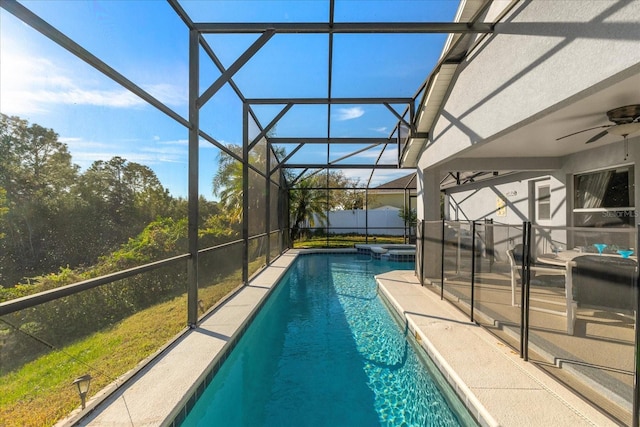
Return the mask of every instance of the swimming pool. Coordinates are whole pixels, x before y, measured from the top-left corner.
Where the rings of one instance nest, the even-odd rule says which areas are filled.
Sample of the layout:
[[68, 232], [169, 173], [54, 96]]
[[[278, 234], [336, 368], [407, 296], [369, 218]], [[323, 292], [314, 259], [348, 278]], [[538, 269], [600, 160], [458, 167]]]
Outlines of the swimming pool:
[[[374, 275], [396, 269], [413, 269], [413, 264], [374, 260], [361, 255], [314, 254], [300, 256], [288, 271], [181, 425], [186, 426], [366, 426], [386, 425], [445, 426], [469, 425], [475, 423], [459, 403], [451, 402], [453, 393], [446, 397], [429, 371], [420, 351], [416, 351], [411, 339], [392, 317], [377, 294]], [[458, 406], [455, 413], [451, 406]]]

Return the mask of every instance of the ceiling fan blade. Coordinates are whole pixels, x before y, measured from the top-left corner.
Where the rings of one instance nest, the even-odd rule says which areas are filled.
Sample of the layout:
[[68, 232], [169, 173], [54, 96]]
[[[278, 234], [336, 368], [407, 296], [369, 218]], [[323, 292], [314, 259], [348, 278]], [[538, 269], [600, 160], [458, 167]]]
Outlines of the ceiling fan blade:
[[593, 137], [586, 141], [586, 144], [594, 142], [601, 138], [607, 134], [607, 130], [605, 130], [601, 132], [593, 136]]
[[[591, 128], [585, 129], [566, 135], [556, 139], [556, 141], [558, 141], [571, 136], [578, 134], [595, 129], [603, 128], [607, 128], [612, 126], [614, 125], [602, 125], [600, 126], [593, 127]], [[603, 132], [606, 134], [606, 131]]]

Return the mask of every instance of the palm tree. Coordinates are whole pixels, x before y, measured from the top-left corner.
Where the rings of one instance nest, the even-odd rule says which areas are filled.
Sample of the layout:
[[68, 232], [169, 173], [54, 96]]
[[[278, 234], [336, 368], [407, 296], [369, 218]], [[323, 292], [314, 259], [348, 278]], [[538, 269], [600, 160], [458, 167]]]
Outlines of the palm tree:
[[[219, 201], [227, 218], [232, 223], [241, 223], [243, 216], [243, 167], [242, 163], [226, 152], [220, 152], [218, 159], [218, 169], [213, 179], [213, 194], [220, 197]], [[264, 190], [265, 178], [250, 169], [249, 173], [248, 192], [249, 213], [260, 213], [264, 210], [266, 203]], [[249, 155], [248, 163], [260, 170], [264, 170], [266, 166], [266, 150], [254, 149]], [[252, 231], [259, 233], [265, 230], [264, 215], [252, 215]], [[242, 147], [230, 144], [226, 148], [242, 157]], [[278, 147], [274, 147], [275, 155], [284, 156], [284, 150]]]
[[320, 226], [324, 226], [327, 221], [327, 209], [326, 192], [313, 188], [319, 186], [318, 179], [314, 176], [302, 180], [289, 192], [290, 196], [291, 232], [291, 240], [295, 240], [298, 236], [302, 225], [308, 220], [310, 227], [316, 227], [316, 220]]
[[[218, 169], [213, 179], [213, 189], [214, 195], [220, 195], [220, 203], [224, 209], [226, 215], [232, 223], [239, 223], [242, 221], [243, 205], [243, 164], [224, 152], [220, 152], [218, 159]], [[240, 146], [228, 145], [229, 149], [235, 152], [241, 150]]]
[[[304, 223], [308, 222], [311, 227], [324, 226], [327, 222], [327, 191], [315, 189], [323, 186], [322, 182], [324, 178], [315, 175], [301, 180], [289, 191], [289, 209], [292, 227], [291, 232], [292, 241], [296, 239]], [[220, 197], [220, 204], [223, 208], [226, 217], [233, 223], [240, 223], [242, 219], [243, 194], [242, 163], [225, 152], [221, 152], [218, 158], [218, 169], [213, 179], [214, 194]], [[263, 190], [255, 180], [249, 180], [249, 202], [250, 212], [260, 212], [260, 207], [263, 202]], [[265, 153], [258, 151], [253, 151], [250, 155], [249, 163], [261, 169], [265, 162]], [[228, 149], [241, 156], [241, 147], [236, 145], [228, 145]], [[280, 157], [284, 157], [284, 150], [276, 146], [275, 151]], [[254, 218], [257, 223], [265, 218]], [[257, 224], [256, 228], [263, 229], [263, 225]], [[339, 180], [338, 185], [343, 182]]]

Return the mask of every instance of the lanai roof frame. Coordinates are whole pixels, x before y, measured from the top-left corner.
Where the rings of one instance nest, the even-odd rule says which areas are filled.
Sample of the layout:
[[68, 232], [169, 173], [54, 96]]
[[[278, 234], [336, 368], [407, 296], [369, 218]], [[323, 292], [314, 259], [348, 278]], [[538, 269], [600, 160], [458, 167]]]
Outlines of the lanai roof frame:
[[[293, 34], [324, 33], [328, 35], [327, 84], [325, 103], [327, 107], [327, 139], [331, 136], [331, 108], [333, 104], [365, 102], [363, 97], [341, 98], [332, 96], [333, 66], [333, 37], [338, 34], [457, 34], [461, 37], [492, 33], [493, 25], [480, 21], [480, 11], [468, 22], [376, 22], [336, 23], [334, 19], [336, 0], [328, 0], [329, 17], [326, 23], [249, 23], [223, 24], [195, 22], [184, 9], [179, 0], [166, 0], [189, 30], [189, 112], [187, 118], [174, 111], [160, 100], [113, 68], [16, 0], [2, 0], [1, 7], [93, 68], [139, 97], [189, 130], [188, 207], [188, 273], [188, 324], [193, 325], [197, 323], [197, 314], [198, 210], [199, 188], [198, 146], [201, 138], [242, 163], [245, 187], [249, 170], [266, 177], [266, 182], [272, 182], [271, 175], [283, 167], [267, 168], [266, 173], [259, 170], [247, 160], [253, 141], [249, 141], [248, 122], [252, 120], [266, 139], [269, 149], [268, 127], [275, 125], [277, 120], [264, 127], [251, 107], [250, 102], [257, 103], [270, 101], [246, 97], [232, 77], [278, 32]], [[229, 84], [243, 104], [243, 149], [241, 157], [200, 127], [199, 111], [221, 86]], [[416, 132], [414, 120], [416, 101], [426, 91], [426, 82], [420, 85], [414, 96], [377, 98], [399, 121], [388, 138], [389, 143], [380, 143], [386, 147], [393, 142], [394, 132], [399, 145], [401, 138], [412, 136], [417, 137], [423, 136]], [[204, 33], [216, 31], [235, 33], [244, 31], [262, 33], [250, 48], [243, 52], [232, 65], [225, 67], [204, 37]], [[199, 72], [200, 48], [222, 75], [201, 94], [199, 86]], [[323, 169], [341, 168], [372, 169], [367, 187], [376, 169], [397, 169], [399, 164], [379, 164], [380, 154], [373, 165], [361, 164], [330, 164], [329, 158]], [[409, 103], [402, 115], [390, 106], [397, 101]], [[246, 246], [243, 262], [243, 282], [248, 280]], [[56, 290], [47, 294], [42, 301], [59, 298], [61, 294]], [[248, 241], [246, 217], [243, 222], [243, 240]], [[479, 11], [485, 10], [492, 0], [483, 0]], [[99, 286], [104, 279], [89, 281], [88, 286]], [[246, 190], [243, 205], [246, 213], [247, 202]], [[127, 275], [137, 274], [139, 269], [132, 269]], [[334, 141], [328, 139], [326, 152]], [[289, 163], [284, 166], [295, 167], [300, 164]], [[408, 131], [407, 135], [401, 133], [404, 128]], [[13, 305], [6, 310], [17, 308]]]

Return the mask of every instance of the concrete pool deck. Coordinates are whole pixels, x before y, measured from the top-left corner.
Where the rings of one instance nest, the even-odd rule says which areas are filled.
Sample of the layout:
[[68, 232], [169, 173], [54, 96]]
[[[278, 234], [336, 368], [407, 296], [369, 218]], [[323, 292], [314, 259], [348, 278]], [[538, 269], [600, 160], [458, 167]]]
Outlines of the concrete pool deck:
[[[447, 302], [442, 301], [432, 292], [420, 286], [412, 271], [394, 271], [377, 276], [379, 291], [405, 320], [413, 334], [438, 365], [475, 416], [485, 425], [523, 426], [594, 425], [598, 426], [617, 425], [590, 405], [534, 366], [521, 360], [519, 356], [484, 329], [468, 321], [463, 314]], [[75, 425], [108, 426], [153, 426], [178, 424], [213, 376], [212, 372], [222, 363], [261, 306], [271, 290], [298, 255], [307, 250], [289, 250], [203, 320], [198, 327], [188, 331], [125, 384], [104, 400], [96, 398], [88, 402], [87, 410], [91, 412]], [[58, 423], [62, 425], [72, 425], [77, 416]]]
[[535, 366], [522, 360], [518, 354], [486, 330], [474, 323], [447, 301], [443, 301], [433, 292], [421, 286], [413, 272], [393, 271], [376, 277], [380, 293], [406, 322], [410, 331], [436, 364], [474, 416], [484, 425], [497, 426], [597, 426], [619, 425]]

